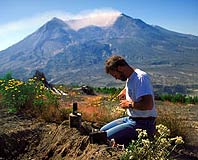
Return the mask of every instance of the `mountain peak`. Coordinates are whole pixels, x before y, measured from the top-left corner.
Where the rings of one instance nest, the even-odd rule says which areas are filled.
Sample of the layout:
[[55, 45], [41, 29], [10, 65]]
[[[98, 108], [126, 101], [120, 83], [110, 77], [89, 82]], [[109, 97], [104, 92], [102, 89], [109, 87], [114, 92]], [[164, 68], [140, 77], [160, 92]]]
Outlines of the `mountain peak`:
[[104, 12], [102, 13], [96, 13], [90, 14], [82, 18], [73, 20], [66, 21], [66, 22], [72, 29], [77, 30], [78, 30], [85, 27], [90, 26], [107, 27], [113, 25], [114, 23], [121, 14], [120, 12]]
[[132, 19], [133, 19], [133, 18], [123, 13], [121, 13], [120, 16], [126, 17]]
[[62, 20], [56, 17], [53, 18], [45, 24], [49, 24], [47, 25], [51, 24], [55, 24], [53, 25], [59, 24], [66, 25], [66, 23]]
[[52, 21], [60, 21], [60, 19], [56, 17], [54, 17], [53, 16]]

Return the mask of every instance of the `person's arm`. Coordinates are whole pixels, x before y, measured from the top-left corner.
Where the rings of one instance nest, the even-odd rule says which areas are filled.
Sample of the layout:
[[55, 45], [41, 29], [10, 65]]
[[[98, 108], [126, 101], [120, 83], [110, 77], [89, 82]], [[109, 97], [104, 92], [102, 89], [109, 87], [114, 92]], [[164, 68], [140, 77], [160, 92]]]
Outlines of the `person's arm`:
[[141, 101], [136, 102], [125, 100], [121, 100], [120, 102], [120, 106], [125, 109], [130, 108], [136, 109], [139, 110], [152, 110], [153, 106], [153, 100], [152, 95], [145, 95], [141, 97], [140, 100]]
[[119, 100], [127, 99], [126, 98], [126, 89], [125, 88], [117, 95], [119, 96], [117, 96]]

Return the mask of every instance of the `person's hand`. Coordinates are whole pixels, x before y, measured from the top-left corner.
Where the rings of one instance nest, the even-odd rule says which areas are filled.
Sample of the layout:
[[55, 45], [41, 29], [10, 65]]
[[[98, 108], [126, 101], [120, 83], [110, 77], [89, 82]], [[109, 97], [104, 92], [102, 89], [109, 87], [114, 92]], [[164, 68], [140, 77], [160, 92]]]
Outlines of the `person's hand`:
[[126, 99], [126, 89], [124, 89], [118, 94], [117, 98], [120, 100], [122, 100]]
[[123, 107], [121, 108], [126, 109], [130, 107], [128, 106], [132, 103], [134, 103], [127, 100], [120, 100], [120, 105], [119, 103], [120, 107]]
[[126, 95], [121, 93], [116, 97], [120, 100], [122, 100], [126, 99]]

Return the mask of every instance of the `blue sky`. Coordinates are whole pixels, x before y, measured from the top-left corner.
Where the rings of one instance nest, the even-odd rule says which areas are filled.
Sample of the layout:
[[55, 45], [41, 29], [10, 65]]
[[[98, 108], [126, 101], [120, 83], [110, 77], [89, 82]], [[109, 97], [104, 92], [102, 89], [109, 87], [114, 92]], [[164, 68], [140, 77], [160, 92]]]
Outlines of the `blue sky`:
[[41, 26], [49, 20], [54, 17], [64, 18], [66, 19], [73, 18], [87, 14], [97, 10], [102, 12], [106, 11], [111, 10], [119, 11], [133, 18], [138, 18], [151, 25], [158, 25], [164, 28], [174, 31], [182, 33], [191, 34], [198, 36], [198, 0], [5, 0], [7, 1], [1, 0], [0, 3], [0, 50], [6, 49], [8, 47], [18, 42], [27, 36], [35, 31]]

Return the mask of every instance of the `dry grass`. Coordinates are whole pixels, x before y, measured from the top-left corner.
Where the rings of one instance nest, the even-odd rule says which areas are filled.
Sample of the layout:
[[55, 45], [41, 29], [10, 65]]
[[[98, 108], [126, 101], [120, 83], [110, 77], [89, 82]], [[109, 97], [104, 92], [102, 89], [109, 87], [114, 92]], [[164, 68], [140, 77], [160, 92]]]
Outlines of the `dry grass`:
[[105, 97], [99, 96], [88, 96], [84, 98], [84, 101], [79, 103], [79, 111], [80, 113], [81, 111], [83, 120], [95, 122], [101, 122], [106, 123], [111, 121], [116, 118], [120, 116], [120, 113], [116, 112], [112, 112], [112, 108], [108, 106], [109, 105], [105, 103], [104, 98]]
[[171, 137], [174, 137], [179, 135], [183, 137], [184, 138], [187, 132], [185, 127], [184, 127], [183, 123], [179, 118], [178, 120], [177, 116], [175, 112], [165, 112], [161, 110], [159, 110], [158, 113], [157, 124], [162, 124], [166, 126], [170, 129], [171, 133]]
[[[184, 122], [187, 120], [187, 117], [181, 116], [182, 112], [182, 108], [183, 109], [181, 104], [175, 104], [168, 102], [158, 102], [157, 109], [158, 113], [157, 124], [162, 124], [166, 126], [170, 129], [171, 133], [171, 137], [182, 136], [183, 139], [186, 140], [186, 137], [189, 133], [189, 131], [187, 130]], [[186, 114], [187, 116], [187, 113]]]
[[[59, 107], [51, 105], [44, 109], [40, 112], [40, 117], [46, 121], [51, 122], [58, 122], [58, 123], [63, 120], [69, 119], [69, 115], [72, 111], [73, 102], [77, 102], [78, 104], [78, 110], [82, 115], [82, 119], [85, 121], [106, 123], [111, 121], [121, 116], [123, 113], [115, 110], [117, 104], [114, 102], [108, 102], [107, 98], [105, 98], [102, 96], [87, 96], [76, 94], [73, 92], [71, 92], [70, 98], [60, 100], [59, 103]], [[115, 107], [111, 106], [115, 105]]]

